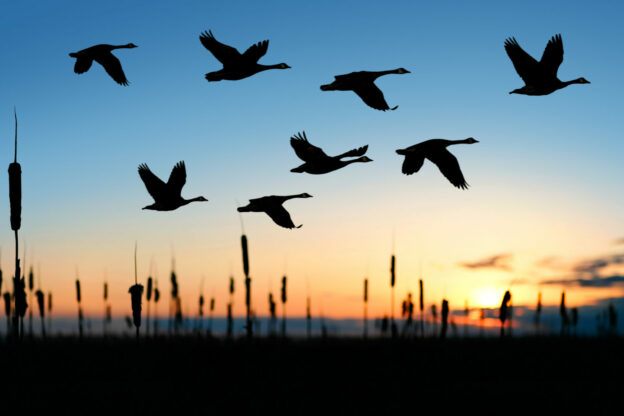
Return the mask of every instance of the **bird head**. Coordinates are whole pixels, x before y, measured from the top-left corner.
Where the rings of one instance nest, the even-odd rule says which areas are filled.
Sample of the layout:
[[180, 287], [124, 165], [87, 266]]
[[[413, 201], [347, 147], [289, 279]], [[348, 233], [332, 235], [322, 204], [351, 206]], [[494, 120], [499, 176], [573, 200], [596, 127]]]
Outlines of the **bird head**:
[[335, 89], [333, 84], [334, 83], [330, 84], [321, 85], [320, 88], [323, 91], [328, 91], [333, 90]]
[[299, 197], [304, 198], [310, 198], [313, 196], [307, 193], [303, 193], [299, 195], [301, 196]]
[[196, 198], [194, 198], [194, 201], [200, 201], [204, 202], [209, 200], [205, 198], [206, 197], [200, 196]]
[[362, 156], [362, 157], [358, 159], [362, 162], [372, 162], [373, 160], [366, 156]]
[[281, 69], [286, 69], [291, 68], [290, 66], [285, 63], [280, 63], [279, 65], [278, 63], [278, 68]]
[[138, 46], [132, 43], [129, 43], [125, 45], [127, 49], [128, 48], [134, 48], [138, 47]]
[[398, 68], [396, 71], [397, 74], [401, 74], [412, 73], [404, 68]]
[[477, 143], [479, 142], [475, 139], [471, 137], [470, 137], [465, 140], [465, 142], [468, 144], [472, 144]]
[[590, 82], [584, 78], [582, 77], [577, 79], [577, 83], [582, 84], [590, 84]]
[[79, 57], [78, 56], [77, 53], [71, 52], [73, 53], [69, 53], [69, 56], [75, 58]]

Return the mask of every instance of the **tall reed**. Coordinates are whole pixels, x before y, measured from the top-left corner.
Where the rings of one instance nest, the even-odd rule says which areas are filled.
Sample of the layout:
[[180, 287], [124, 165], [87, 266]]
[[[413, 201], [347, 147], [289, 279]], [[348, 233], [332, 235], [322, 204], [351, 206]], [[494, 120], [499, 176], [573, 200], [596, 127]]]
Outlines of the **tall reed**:
[[158, 325], [158, 303], [160, 299], [160, 292], [158, 288], [158, 281], [156, 278], [154, 288], [154, 303], [155, 307], [154, 320], [153, 335], [155, 336], [157, 335]]
[[542, 293], [540, 292], [539, 291], [538, 296], [536, 310], [534, 324], [535, 322], [535, 333], [537, 334], [539, 333], [540, 317], [542, 309]]
[[48, 308], [47, 306], [48, 312], [48, 333], [52, 334], [52, 293], [50, 292], [48, 292], [48, 304], [47, 302]]
[[226, 333], [228, 338], [231, 338], [233, 333], [233, 321], [232, 317], [233, 309], [233, 304], [235, 288], [234, 282], [234, 278], [230, 276], [229, 283], [229, 289], [228, 287], [230, 298], [229, 302], [227, 306], [227, 329]]
[[[28, 286], [30, 294], [30, 302], [33, 303], [34, 293], [34, 277], [33, 268], [31, 264], [29, 271], [28, 278]], [[34, 307], [30, 307], [32, 308], [29, 308], [29, 336], [32, 337], [33, 335], [33, 311]], [[24, 255], [24, 261], [26, 257]]]
[[509, 290], [507, 290], [504, 295], [499, 311], [499, 319], [501, 322], [501, 331], [500, 335], [502, 339], [504, 336], [504, 331], [505, 323], [508, 317], [509, 305], [509, 304], [511, 300], [511, 294]]
[[284, 275], [281, 281], [282, 285], [281, 286], [281, 298], [283, 315], [282, 320], [282, 326], [281, 330], [282, 334], [282, 337], [286, 337], [286, 313], [287, 291], [287, 277], [285, 276]]
[[561, 336], [563, 336], [567, 334], [568, 330], [569, 320], [565, 303], [565, 292], [562, 292], [561, 297], [560, 305], [561, 327]]
[[105, 313], [103, 321], [103, 336], [106, 337], [107, 333], [107, 327], [108, 321], [107, 316], [108, 304], [107, 306], [108, 292], [108, 283], [105, 281], [103, 285], [103, 295], [104, 311]]
[[5, 312], [7, 320], [7, 334], [10, 334], [11, 328], [11, 295], [9, 292], [5, 292], [3, 295], [4, 300]]
[[152, 297], [153, 285], [153, 280], [151, 276], [148, 276], [147, 283], [146, 297], [147, 305], [146, 327], [145, 331], [147, 336], [149, 334], [150, 322], [150, 302]]
[[134, 270], [135, 284], [130, 287], [129, 292], [131, 295], [131, 302], [133, 318], [133, 322], [136, 329], [136, 337], [138, 342], [140, 336], [139, 331], [141, 323], [142, 296], [144, 289], [143, 285], [138, 284], [137, 259], [137, 245], [135, 242], [134, 257]]
[[212, 335], [213, 322], [213, 318], [215, 306], [215, 298], [213, 297], [212, 296], [210, 300], [209, 309], [210, 313], [209, 320], [208, 334], [211, 335]]
[[246, 322], [246, 328], [247, 338], [251, 338], [253, 334], [253, 328], [251, 320], [251, 280], [249, 276], [249, 262], [248, 243], [246, 235], [242, 233], [241, 239], [241, 243], [243, 263], [243, 267], [245, 278], [245, 286]]
[[307, 297], [306, 306], [306, 326], [307, 338], [310, 339], [311, 337], [311, 301], [309, 296]]
[[15, 339], [21, 339], [24, 330], [20, 331], [20, 317], [23, 325], [23, 317], [27, 308], [26, 298], [23, 279], [21, 279], [21, 275], [20, 262], [18, 254], [18, 232], [21, 227], [21, 198], [22, 194], [21, 183], [21, 166], [17, 161], [17, 152], [18, 122], [15, 108], [14, 107], [15, 129], [14, 152], [14, 162], [10, 163], [8, 168], [9, 182], [10, 216], [11, 229], [14, 231], [15, 241], [15, 273], [13, 279], [13, 297], [15, 303], [12, 330]]
[[203, 329], [203, 317], [204, 313], [203, 311], [204, 301], [204, 297], [205, 296], [201, 295], [199, 297], [199, 320], [198, 327], [199, 331], [202, 331]]
[[270, 320], [269, 324], [268, 333], [271, 336], [275, 334], [276, 320], [277, 320], [276, 311], [276, 303], [274, 300], [273, 294], [269, 292], [268, 300], [269, 304]]
[[419, 303], [420, 317], [421, 337], [424, 337], [424, 291], [423, 280], [419, 278]]
[[571, 307], [571, 324], [573, 328], [573, 335], [576, 336], [577, 334], [578, 314], [578, 309], [577, 307], [573, 307], [572, 309]]
[[42, 335], [45, 339], [46, 334], [45, 331], [45, 317], [44, 298], [44, 294], [40, 289], [38, 290], [37, 290], [35, 294], [36, 296], [39, 309], [40, 318], [41, 320]]
[[82, 340], [83, 334], [83, 314], [81, 304], [81, 287], [79, 279], [77, 278], [75, 283], [76, 285], [76, 296], [78, 308], [78, 318], [79, 336]]
[[368, 313], [368, 278], [365, 278], [364, 281], [363, 295], [364, 307], [363, 329], [363, 337], [366, 339], [368, 335], [368, 319], [367, 321]]
[[393, 337], [395, 334], [395, 313], [394, 309], [395, 301], [395, 291], [396, 275], [395, 273], [396, 259], [394, 254], [391, 255], [390, 275], [391, 297], [391, 324], [393, 333]]
[[440, 337], [445, 339], [448, 326], [449, 307], [448, 300], [444, 299], [443, 299], [442, 303], [441, 314], [441, 330]]
[[432, 329], [431, 333], [435, 336], [437, 324], [437, 309], [436, 304], [432, 304], [431, 307], [432, 325]]

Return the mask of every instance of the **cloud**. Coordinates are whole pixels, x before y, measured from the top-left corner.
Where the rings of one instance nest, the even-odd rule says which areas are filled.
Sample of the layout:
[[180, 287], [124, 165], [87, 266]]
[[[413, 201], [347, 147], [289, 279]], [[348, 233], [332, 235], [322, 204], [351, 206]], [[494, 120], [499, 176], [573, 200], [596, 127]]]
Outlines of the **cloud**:
[[511, 271], [511, 267], [508, 262], [513, 258], [513, 255], [509, 253], [505, 253], [496, 255], [483, 259], [472, 262], [468, 262], [460, 263], [460, 266], [471, 269], [485, 269], [487, 268]]
[[614, 255], [598, 258], [591, 260], [582, 262], [573, 267], [573, 271], [577, 273], [587, 273], [593, 275], [595, 275], [599, 273], [601, 269], [603, 269], [611, 265], [624, 263], [624, 254], [618, 254]]
[[612, 275], [603, 277], [599, 276], [595, 276], [588, 278], [569, 278], [545, 280], [540, 283], [547, 285], [557, 285], [570, 286], [589, 287], [600, 288], [617, 286], [618, 285], [624, 285], [624, 275]]
[[623, 237], [616, 239], [613, 241], [613, 245], [624, 245], [624, 237]]

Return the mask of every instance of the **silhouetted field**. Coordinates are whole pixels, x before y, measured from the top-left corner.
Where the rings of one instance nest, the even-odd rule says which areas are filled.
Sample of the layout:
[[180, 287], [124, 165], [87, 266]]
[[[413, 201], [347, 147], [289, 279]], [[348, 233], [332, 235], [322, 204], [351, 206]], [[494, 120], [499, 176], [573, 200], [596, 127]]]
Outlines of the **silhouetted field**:
[[287, 414], [377, 412], [384, 414], [399, 410], [416, 414], [444, 414], [452, 410], [502, 414], [515, 413], [522, 409], [541, 414], [569, 410], [591, 409], [591, 414], [624, 409], [622, 390], [624, 386], [624, 339], [565, 339], [553, 338], [409, 340], [371, 339], [324, 339], [303, 340], [261, 339], [250, 342], [189, 337], [136, 340], [132, 338], [84, 339], [72, 338], [26, 341], [22, 345], [0, 344], [1, 372], [12, 376], [3, 378], [2, 403], [4, 409], [19, 407], [31, 413], [56, 409], [84, 414], [108, 412], [137, 413], [174, 411], [178, 414], [256, 414], [262, 410], [276, 410]]

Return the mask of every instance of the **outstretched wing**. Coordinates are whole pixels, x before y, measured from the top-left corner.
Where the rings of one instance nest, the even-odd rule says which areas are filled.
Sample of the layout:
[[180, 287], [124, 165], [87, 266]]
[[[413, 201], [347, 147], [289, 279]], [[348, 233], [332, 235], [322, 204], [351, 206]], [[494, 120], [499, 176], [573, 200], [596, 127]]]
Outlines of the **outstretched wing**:
[[290, 229], [295, 228], [300, 228], [301, 226], [295, 226], [290, 216], [290, 215], [284, 207], [280, 205], [277, 205], [265, 211], [274, 222], [282, 227]]
[[225, 66], [230, 64], [241, 58], [241, 54], [234, 48], [230, 46], [221, 43], [215, 39], [211, 31], [206, 32], [204, 31], [199, 38], [203, 46], [207, 49]]
[[306, 136], [305, 132], [301, 132], [290, 138], [290, 143], [295, 152], [299, 158], [306, 162], [310, 162], [328, 157], [321, 148], [315, 146], [309, 143]]
[[375, 109], [383, 111], [390, 110], [394, 110], [398, 107], [390, 108], [388, 105], [381, 90], [373, 83], [369, 82], [370, 83], [364, 83], [354, 88], [353, 91], [369, 106]]
[[268, 48], [269, 40], [264, 40], [253, 45], [246, 50], [243, 55], [244, 59], [250, 62], [257, 62], [260, 58], [266, 54]]
[[119, 59], [110, 53], [104, 53], [100, 54], [94, 58], [99, 64], [103, 66], [106, 71], [118, 84], [126, 86], [129, 84], [124, 73]]
[[93, 60], [90, 58], [82, 57], [78, 57], [80, 58], [77, 58], [75, 63], [74, 70], [75, 73], [80, 74], [87, 72], [90, 68], [92, 64]]
[[409, 175], [413, 174], [419, 171], [422, 166], [423, 166], [425, 157], [422, 153], [418, 152], [410, 152], [405, 154], [405, 159], [402, 166], [402, 173]]
[[138, 168], [138, 172], [149, 193], [155, 201], [162, 199], [164, 194], [166, 194], [167, 190], [167, 186], [161, 179], [154, 175], [146, 164], [141, 164]]
[[185, 165], [184, 161], [181, 161], [176, 164], [172, 170], [169, 178], [167, 184], [169, 191], [173, 194], [177, 195], [181, 195], [181, 191], [186, 181], [186, 172]]
[[504, 45], [505, 49], [515, 68], [518, 74], [524, 81], [528, 85], [535, 84], [535, 78], [538, 77], [539, 71], [538, 66], [539, 66], [538, 62], [521, 48], [514, 37], [506, 39]]
[[548, 42], [540, 61], [540, 66], [543, 71], [547, 74], [553, 77], [557, 77], [557, 71], [563, 60], [563, 53], [564, 55], [562, 39], [560, 33], [551, 38]]
[[344, 153], [337, 156], [335, 157], [339, 159], [346, 157], [352, 157], [363, 156], [366, 152], [368, 148], [368, 145], [365, 145], [365, 146], [350, 150]]
[[458, 161], [454, 155], [453, 155], [445, 149], [440, 151], [431, 153], [426, 157], [437, 165], [441, 173], [456, 187], [462, 189], [467, 189], [468, 185], [465, 180], [460, 168]]

